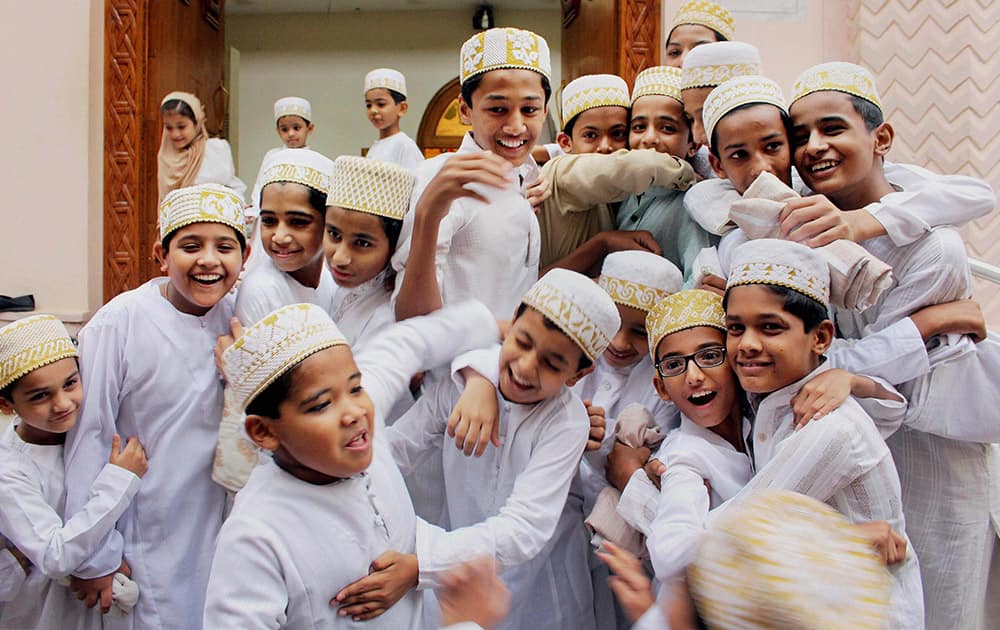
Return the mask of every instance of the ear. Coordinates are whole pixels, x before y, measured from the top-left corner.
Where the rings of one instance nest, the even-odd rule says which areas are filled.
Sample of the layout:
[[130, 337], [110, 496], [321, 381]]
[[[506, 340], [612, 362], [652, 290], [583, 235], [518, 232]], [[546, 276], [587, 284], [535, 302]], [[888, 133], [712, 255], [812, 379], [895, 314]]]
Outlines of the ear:
[[693, 158], [697, 153], [701, 145], [690, 140], [689, 140], [688, 144], [688, 148], [684, 157], [687, 159]]
[[159, 266], [161, 273], [167, 273], [168, 269], [166, 258], [166, 251], [163, 246], [161, 241], [157, 241], [153, 246], [153, 257]]
[[572, 153], [572, 140], [570, 136], [564, 132], [559, 132], [556, 137], [556, 141], [560, 148], [567, 153]]
[[593, 364], [588, 367], [582, 370], [577, 371], [577, 372], [565, 382], [568, 387], [574, 387], [580, 380], [594, 371], [597, 366]]
[[12, 401], [11, 401], [4, 397], [0, 396], [0, 411], [5, 415], [10, 416], [17, 415], [13, 405]]
[[471, 116], [471, 104], [466, 103], [464, 99], [461, 96], [457, 97], [459, 108], [460, 121], [465, 125], [472, 125]]
[[672, 400], [669, 394], [662, 378], [654, 370], [654, 374], [652, 378], [655, 391], [661, 399], [668, 402]]
[[821, 355], [825, 353], [830, 346], [835, 336], [835, 328], [832, 320], [826, 319], [821, 322], [817, 326], [811, 333], [812, 337], [812, 352], [817, 355]]
[[[246, 244], [243, 251], [242, 261], [243, 265], [241, 269], [244, 267], [250, 256], [252, 248], [252, 237], [246, 237]], [[325, 225], [324, 228], [325, 231]]]
[[245, 420], [245, 429], [247, 434], [256, 445], [265, 450], [274, 451], [278, 449], [281, 445], [280, 439], [273, 430], [272, 422], [262, 416], [253, 414], [248, 414]]
[[406, 101], [402, 101], [404, 102], [400, 103], [399, 114], [401, 116], [408, 112], [408, 102]]
[[309, 122], [306, 128], [307, 132], [310, 133], [314, 131], [315, 127], [315, 123], [311, 122]]
[[875, 141], [874, 146], [874, 151], [876, 156], [883, 157], [888, 153], [891, 148], [894, 137], [894, 130], [889, 122], [884, 122], [873, 131]]
[[709, 162], [713, 170], [720, 179], [728, 179], [728, 176], [725, 171], [722, 165], [721, 161], [713, 152], [709, 151], [708, 156]]

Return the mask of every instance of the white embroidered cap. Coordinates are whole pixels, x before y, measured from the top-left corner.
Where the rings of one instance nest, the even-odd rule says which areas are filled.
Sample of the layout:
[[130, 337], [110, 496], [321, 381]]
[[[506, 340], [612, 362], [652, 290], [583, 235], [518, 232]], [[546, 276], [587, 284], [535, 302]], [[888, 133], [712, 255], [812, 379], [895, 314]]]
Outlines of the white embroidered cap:
[[711, 91], [704, 101], [702, 112], [706, 136], [710, 142], [716, 125], [729, 113], [738, 107], [751, 104], [770, 104], [787, 114], [787, 109], [782, 91], [779, 85], [771, 79], [757, 75], [735, 77], [722, 83]]
[[809, 94], [819, 91], [839, 91], [865, 99], [875, 105], [881, 110], [882, 106], [874, 78], [870, 71], [863, 67], [852, 63], [844, 62], [830, 62], [814, 66], [806, 70], [796, 79], [793, 89], [792, 103]]
[[733, 77], [761, 74], [761, 61], [758, 49], [749, 43], [726, 41], [706, 44], [693, 48], [684, 59], [681, 74], [682, 90], [703, 87], [714, 87]]
[[597, 282], [616, 303], [636, 308], [646, 312], [650, 311], [655, 304], [667, 296], [680, 290], [683, 283], [683, 275], [673, 263], [661, 256], [649, 252], [633, 250], [610, 253], [605, 259]]
[[647, 315], [646, 324], [650, 354], [653, 361], [657, 360], [656, 351], [663, 338], [671, 334], [694, 327], [707, 326], [726, 331], [725, 314], [722, 304], [722, 297], [715, 293], [700, 289], [690, 289], [674, 293], [659, 301]]
[[314, 189], [327, 195], [330, 187], [330, 179], [333, 168], [333, 161], [317, 152], [307, 148], [297, 148], [291, 149], [285, 148], [271, 154], [263, 166], [263, 171], [260, 182], [261, 190], [269, 184], [277, 182], [294, 182]]
[[563, 126], [579, 114], [593, 108], [609, 106], [617, 106], [627, 109], [630, 105], [628, 85], [621, 77], [609, 74], [595, 74], [582, 76], [572, 81], [563, 88], [561, 97]]
[[298, 116], [304, 119], [307, 123], [312, 121], [312, 116], [311, 105], [309, 101], [300, 97], [284, 97], [277, 100], [274, 104], [274, 120], [276, 124], [283, 116]]
[[828, 307], [830, 298], [830, 273], [828, 263], [819, 252], [799, 243], [778, 239], [759, 239], [746, 242], [734, 250], [726, 291], [735, 286], [761, 284], [785, 287], [798, 292]]
[[675, 67], [667, 66], [654, 66], [641, 71], [635, 78], [631, 100], [632, 106], [641, 96], [656, 95], [661, 95], [673, 98], [682, 103], [681, 92], [681, 70]]
[[700, 540], [694, 561], [687, 570], [688, 583], [699, 612], [710, 628], [878, 629], [886, 627], [890, 608], [891, 578], [871, 544], [845, 517], [829, 506], [808, 496], [788, 491], [769, 489], [759, 491], [734, 504], [711, 523]]
[[221, 223], [229, 226], [245, 237], [244, 201], [232, 190], [219, 184], [200, 184], [193, 186], [177, 189], [168, 193], [160, 204], [159, 215], [160, 240], [179, 229], [195, 223]]
[[15, 321], [0, 329], [0, 389], [7, 387], [30, 372], [65, 358], [78, 356], [77, 351], [72, 339], [62, 322], [54, 316], [45, 314], [29, 316]]
[[388, 68], [377, 68], [367, 73], [364, 82], [364, 92], [366, 93], [371, 90], [381, 88], [394, 91], [406, 97], [407, 93], [406, 83], [404, 75], [400, 72], [396, 70]]
[[488, 71], [500, 69], [523, 69], [535, 71], [551, 81], [551, 63], [549, 46], [544, 38], [530, 31], [507, 27], [491, 29], [475, 34], [463, 44], [460, 54], [460, 81], [463, 85], [468, 79]]
[[592, 280], [584, 275], [564, 269], [556, 268], [547, 273], [535, 283], [522, 299], [523, 303], [537, 310], [554, 323], [578, 345], [593, 363], [602, 354], [619, 329], [622, 321], [612, 298]]
[[394, 164], [353, 156], [340, 156], [333, 162], [333, 174], [330, 191], [327, 197], [327, 205], [354, 210], [398, 220], [402, 220], [408, 210], [415, 179], [414, 175], [407, 170]]
[[735, 33], [734, 19], [730, 11], [719, 4], [710, 0], [691, 0], [681, 5], [675, 14], [670, 30], [684, 24], [692, 24], [704, 26], [717, 32], [727, 40], [732, 40]]
[[222, 359], [225, 376], [239, 410], [243, 410], [274, 381], [312, 354], [334, 346], [349, 344], [325, 310], [313, 304], [302, 303], [284, 306], [273, 311], [251, 326], [223, 354]]

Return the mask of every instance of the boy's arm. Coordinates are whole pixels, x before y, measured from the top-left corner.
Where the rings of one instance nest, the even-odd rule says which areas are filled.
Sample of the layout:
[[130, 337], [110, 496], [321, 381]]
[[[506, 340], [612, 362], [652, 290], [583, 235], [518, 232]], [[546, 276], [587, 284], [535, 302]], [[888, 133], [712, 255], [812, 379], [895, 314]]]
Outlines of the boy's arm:
[[682, 458], [671, 458], [666, 472], [661, 476], [661, 492], [647, 545], [655, 574], [663, 584], [682, 575], [688, 564], [694, 559], [698, 539], [703, 532], [710, 505], [710, 497], [702, 474]]
[[397, 467], [403, 475], [411, 474], [423, 461], [435, 454], [440, 454], [440, 450], [443, 446], [448, 414], [454, 398], [454, 386], [447, 382], [438, 382], [422, 394], [420, 398], [392, 425], [383, 429], [386, 439]]

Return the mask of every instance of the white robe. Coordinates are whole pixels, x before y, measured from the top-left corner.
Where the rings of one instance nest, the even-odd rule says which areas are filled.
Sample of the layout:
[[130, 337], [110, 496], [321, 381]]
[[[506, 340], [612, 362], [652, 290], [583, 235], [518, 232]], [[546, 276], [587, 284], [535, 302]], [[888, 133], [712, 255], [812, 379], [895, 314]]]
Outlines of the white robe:
[[209, 138], [206, 142], [203, 160], [195, 179], [194, 184], [214, 183], [222, 185], [232, 189], [245, 202], [247, 186], [236, 176], [231, 147], [225, 139], [217, 138]]
[[84, 505], [92, 482], [106, 462], [113, 433], [137, 437], [144, 445], [150, 464], [138, 493], [100, 549], [75, 574], [89, 579], [116, 571], [124, 554], [142, 594], [131, 614], [122, 620], [105, 617], [105, 627], [170, 628], [200, 629], [205, 592], [216, 536], [222, 523], [226, 499], [225, 490], [212, 481], [211, 472], [224, 394], [212, 351], [218, 336], [228, 333], [234, 299], [229, 295], [202, 317], [186, 314], [175, 309], [160, 293], [167, 278], [155, 278], [138, 288], [119, 295], [99, 310], [79, 334], [82, 378], [86, 398], [77, 427], [68, 435], [65, 451], [67, 478], [72, 480], [67, 489], [67, 514], [73, 514]]
[[255, 323], [274, 310], [283, 306], [299, 303], [311, 303], [323, 308], [326, 312], [330, 312], [336, 287], [333, 277], [324, 262], [317, 288], [308, 287], [300, 283], [289, 274], [279, 270], [271, 258], [265, 254], [265, 258], [249, 272], [245, 274], [237, 292], [235, 314], [245, 326]]
[[415, 142], [405, 133], [405, 132], [401, 131], [387, 138], [376, 140], [371, 146], [366, 154], [367, 158], [395, 164], [411, 171], [420, 166], [425, 160], [424, 156]]
[[[390, 445], [401, 470], [406, 474], [427, 457], [440, 455], [443, 461], [446, 507], [451, 533], [425, 523], [418, 525], [417, 543], [421, 584], [434, 585], [437, 574], [453, 564], [482, 553], [494, 555], [512, 597], [511, 612], [501, 628], [594, 629], [591, 588], [586, 554], [588, 539], [583, 523], [580, 497], [570, 490], [589, 431], [589, 420], [581, 402], [565, 387], [554, 397], [535, 404], [521, 405], [504, 400], [498, 391], [500, 448], [488, 447], [482, 458], [467, 457], [451, 445], [446, 432], [447, 420], [462, 391], [453, 382], [441, 381], [428, 389], [409, 412], [388, 429]], [[498, 365], [500, 347], [491, 349], [494, 363]]]
[[390, 303], [391, 291], [385, 289], [386, 272], [382, 272], [367, 282], [353, 289], [337, 288], [332, 300], [331, 317], [354, 349], [360, 350], [368, 340], [389, 325], [395, 323], [395, 317]]
[[321, 628], [356, 627], [396, 629], [422, 627], [422, 595], [413, 589], [384, 614], [361, 625], [339, 615], [329, 602], [340, 589], [368, 574], [370, 563], [387, 550], [414, 553], [416, 519], [403, 481], [387, 446], [383, 414], [405, 392], [412, 373], [448, 361], [455, 353], [495, 341], [497, 333], [494, 319], [482, 305], [467, 302], [424, 317], [411, 319], [386, 329], [355, 357], [365, 386], [375, 408], [374, 459], [367, 471], [329, 485], [313, 485], [292, 476], [271, 461], [254, 469], [246, 486], [237, 495], [235, 506], [221, 531], [209, 582], [204, 621], [205, 628]]
[[[106, 463], [88, 491], [89, 498], [83, 510], [64, 522], [63, 518], [66, 489], [62, 445], [39, 445], [26, 443], [15, 432], [16, 418], [0, 438], [0, 542], [16, 547], [31, 561], [30, 571], [26, 576], [16, 560], [11, 572], [9, 587], [18, 586], [3, 595], [0, 607], [0, 628], [100, 628], [100, 610], [85, 608], [61, 581], [89, 557], [110, 531], [139, 488], [140, 478], [129, 471]], [[20, 574], [20, 585], [13, 582], [15, 568]]]

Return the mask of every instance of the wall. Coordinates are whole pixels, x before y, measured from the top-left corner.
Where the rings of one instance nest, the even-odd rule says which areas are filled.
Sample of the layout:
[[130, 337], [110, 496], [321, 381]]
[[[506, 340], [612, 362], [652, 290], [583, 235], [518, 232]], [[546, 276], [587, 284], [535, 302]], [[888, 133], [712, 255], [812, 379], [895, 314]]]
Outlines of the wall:
[[[5, 82], [11, 93], [4, 100], [4, 115], [8, 129], [0, 159], [4, 196], [0, 217], [3, 237], [0, 253], [0, 293], [11, 296], [34, 293], [38, 311], [55, 313], [68, 321], [83, 321], [101, 302], [102, 254], [103, 90], [103, 0], [73, 0], [59, 3], [58, 12], [45, 2], [0, 2], [0, 58], [11, 60], [4, 65]], [[44, 37], [38, 30], [27, 25], [43, 25]]]
[[[238, 111], [231, 112], [239, 127], [238, 175], [251, 187], [266, 149], [279, 145], [272, 115], [275, 99], [294, 94], [312, 101], [316, 127], [309, 146], [331, 157], [343, 154], [360, 155], [361, 148], [369, 146], [378, 134], [365, 117], [362, 92], [364, 74], [376, 67], [394, 67], [407, 76], [409, 109], [400, 127], [415, 139], [423, 110], [437, 89], [458, 74], [460, 45], [473, 34], [470, 11], [409, 11], [405, 12], [301, 14], [228, 17], [226, 26], [227, 44], [240, 52]], [[559, 86], [560, 53], [560, 15], [558, 11], [508, 11], [497, 8], [495, 15], [497, 25], [526, 27], [546, 37], [552, 52], [553, 84]]]

